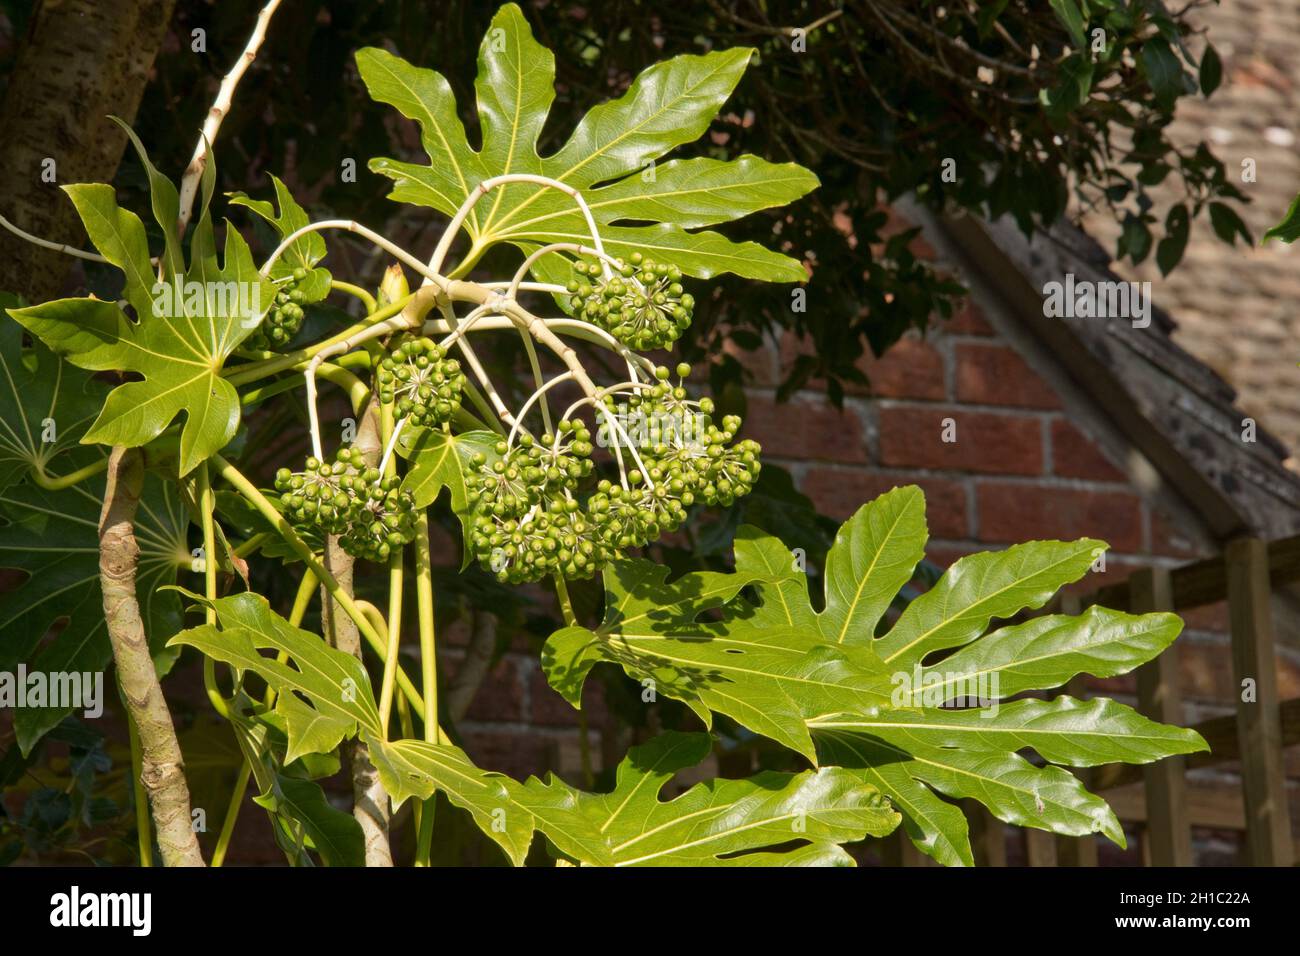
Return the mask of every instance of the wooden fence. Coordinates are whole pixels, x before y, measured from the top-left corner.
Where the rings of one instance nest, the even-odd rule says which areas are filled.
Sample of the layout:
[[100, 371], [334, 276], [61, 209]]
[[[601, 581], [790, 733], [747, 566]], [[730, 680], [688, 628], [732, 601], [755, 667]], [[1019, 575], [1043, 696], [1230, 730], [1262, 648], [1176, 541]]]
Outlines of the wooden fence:
[[[1300, 580], [1300, 536], [1270, 542], [1251, 537], [1231, 541], [1223, 555], [1178, 567], [1142, 569], [1087, 596], [1064, 595], [1058, 607], [1071, 614], [1094, 604], [1135, 612], [1183, 611], [1227, 601], [1230, 626], [1232, 682], [1236, 692], [1236, 712], [1195, 725], [1210, 747], [1210, 752], [1172, 758], [1147, 766], [1115, 764], [1077, 771], [1088, 788], [1108, 799], [1123, 822], [1140, 823], [1144, 866], [1192, 865], [1192, 827], [1244, 831], [1244, 863], [1267, 866], [1292, 866], [1300, 856], [1291, 833], [1283, 749], [1300, 742], [1300, 699], [1279, 702], [1274, 630], [1270, 602], [1272, 590]], [[1182, 704], [1175, 653], [1166, 653], [1137, 670], [1138, 710], [1160, 722], [1183, 723]], [[1096, 866], [1098, 838], [1056, 837], [1043, 831], [1025, 830], [1027, 864], [1034, 866]], [[1006, 865], [1006, 828], [978, 804], [968, 810], [977, 864]], [[1207, 791], [1189, 786], [1186, 771], [1229, 763], [1239, 766], [1240, 794]], [[909, 845], [894, 847], [900, 864], [925, 865], [927, 861]], [[1073, 696], [1087, 697], [1082, 679], [1076, 678], [1065, 690]], [[1242, 693], [1253, 682], [1253, 694]]]

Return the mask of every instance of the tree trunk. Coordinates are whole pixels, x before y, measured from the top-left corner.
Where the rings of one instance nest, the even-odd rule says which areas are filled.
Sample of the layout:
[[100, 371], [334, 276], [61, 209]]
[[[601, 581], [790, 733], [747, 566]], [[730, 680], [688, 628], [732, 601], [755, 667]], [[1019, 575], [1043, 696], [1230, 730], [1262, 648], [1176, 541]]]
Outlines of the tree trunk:
[[190, 798], [180, 748], [149, 650], [136, 593], [136, 572], [139, 550], [133, 526], [143, 483], [143, 464], [139, 450], [115, 447], [110, 455], [104, 504], [99, 528], [100, 578], [106, 622], [125, 702], [139, 734], [142, 753], [141, 779], [148, 795], [164, 866], [204, 866], [199, 845], [192, 826]]
[[[344, 744], [353, 784], [354, 814], [364, 833], [366, 866], [393, 866], [389, 837], [390, 801], [380, 782], [377, 770], [369, 759], [368, 748], [357, 738]], [[355, 623], [322, 586], [322, 622], [325, 635], [333, 646], [360, 659], [362, 655], [360, 632]], [[355, 559], [341, 548], [337, 536], [331, 535], [327, 542], [322, 561], [345, 593], [352, 596]], [[380, 449], [377, 405], [372, 401], [365, 411], [353, 445], [362, 451], [371, 466], [378, 462]]]
[[[72, 205], [58, 188], [62, 184], [111, 181], [126, 145], [126, 135], [107, 118], [110, 113], [132, 122], [173, 11], [175, 0], [43, 0], [33, 13], [28, 32], [20, 48], [0, 112], [0, 213], [19, 227], [42, 238], [83, 248], [86, 240]], [[59, 294], [71, 260], [63, 253], [39, 247], [0, 229], [0, 289], [20, 293], [32, 301], [43, 301]]]

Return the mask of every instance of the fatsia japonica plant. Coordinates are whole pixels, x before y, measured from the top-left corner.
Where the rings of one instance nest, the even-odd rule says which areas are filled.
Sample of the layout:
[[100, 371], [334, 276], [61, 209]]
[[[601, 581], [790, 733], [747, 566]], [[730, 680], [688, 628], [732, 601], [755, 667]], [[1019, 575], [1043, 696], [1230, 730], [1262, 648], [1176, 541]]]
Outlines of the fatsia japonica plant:
[[[167, 865], [200, 864], [181, 752], [158, 681], [184, 646], [202, 653], [207, 697], [233, 730], [244, 760], [232, 807], [251, 778], [291, 864], [390, 864], [389, 814], [414, 800], [416, 865], [430, 863], [437, 795], [459, 808], [511, 861], [596, 865], [851, 865], [847, 846], [903, 828], [918, 848], [946, 865], [973, 863], [961, 798], [973, 798], [1009, 824], [1125, 842], [1114, 812], [1062, 767], [1148, 761], [1205, 748], [1194, 731], [1154, 723], [1115, 701], [1033, 696], [1082, 674], [1121, 675], [1167, 649], [1182, 625], [1173, 614], [1131, 615], [1094, 607], [1082, 615], [1023, 617], [1088, 572], [1104, 543], [1043, 541], [963, 558], [898, 614], [890, 610], [923, 558], [927, 535], [921, 491], [900, 487], [865, 505], [839, 529], [814, 596], [794, 543], [743, 525], [734, 538], [734, 571], [676, 575], [639, 554], [707, 509], [728, 507], [751, 490], [761, 470], [760, 447], [694, 389], [689, 368], [665, 358], [717, 274], [785, 284], [805, 279], [800, 250], [734, 242], [709, 227], [795, 201], [818, 185], [807, 169], [748, 156], [732, 161], [666, 158], [704, 133], [752, 59], [744, 48], [681, 56], [647, 68], [620, 98], [594, 106], [559, 150], [542, 157], [535, 148], [554, 96], [554, 62], [513, 4], [500, 9], [479, 51], [477, 147], [472, 146], [446, 79], [381, 49], [360, 50], [356, 61], [371, 96], [418, 123], [428, 165], [373, 158], [370, 168], [394, 180], [392, 198], [448, 217], [427, 259], [352, 220], [312, 221], [278, 178], [273, 201], [231, 195], [281, 240], [261, 265], [233, 223], [217, 253], [211, 144], [239, 76], [229, 76], [179, 191], [132, 139], [148, 177], [160, 246], [106, 184], [66, 187], [99, 257], [123, 274], [122, 301], [78, 297], [11, 309], [0, 333], [1, 392], [0, 557], [31, 580], [0, 600], [6, 660], [36, 659], [44, 669], [116, 669], [159, 848]], [[679, 701], [698, 718], [699, 730], [665, 732], [629, 749], [608, 792], [585, 792], [555, 777], [517, 781], [470, 760], [439, 696], [429, 510], [444, 493], [462, 526], [463, 555], [504, 584], [552, 588], [567, 624], [547, 641], [540, 661], [551, 686], [576, 707], [593, 666], [611, 662], [650, 693]], [[242, 416], [265, 403], [304, 401], [311, 453], [259, 481], [242, 468]], [[677, 785], [710, 757], [716, 715], [787, 750], [802, 769]], [[396, 261], [375, 293], [332, 275], [324, 236], [339, 229], [361, 236]], [[510, 404], [473, 344], [490, 335], [515, 337], [532, 394]], [[289, 609], [248, 588], [248, 561], [296, 572], [301, 582]], [[304, 320], [332, 292], [359, 300], [365, 317], [332, 332]], [[320, 383], [342, 390], [357, 423], [341, 442], [322, 421]], [[354, 814], [331, 807], [319, 781], [338, 772], [343, 755], [351, 766]], [[28, 752], [68, 711], [20, 711], [18, 738]], [[366, 563], [387, 571], [386, 609], [357, 596], [353, 572]], [[603, 612], [581, 621], [567, 583], [593, 577], [603, 585]], [[413, 590], [419, 669], [408, 675], [400, 654]], [[212, 863], [224, 857], [236, 814], [228, 813]], [[319, 592], [322, 634], [303, 628]], [[57, 617], [68, 625], [36, 651]]]

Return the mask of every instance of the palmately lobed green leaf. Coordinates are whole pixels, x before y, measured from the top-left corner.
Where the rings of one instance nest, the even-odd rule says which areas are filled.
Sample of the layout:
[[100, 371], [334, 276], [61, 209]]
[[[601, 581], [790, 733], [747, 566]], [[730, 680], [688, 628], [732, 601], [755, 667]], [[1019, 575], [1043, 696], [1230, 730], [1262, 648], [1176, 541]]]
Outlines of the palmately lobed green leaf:
[[587, 673], [600, 660], [616, 664], [646, 687], [682, 701], [708, 723], [716, 711], [826, 767], [837, 765], [891, 798], [916, 846], [949, 866], [973, 863], [965, 817], [948, 799], [978, 799], [1003, 821], [1071, 835], [1099, 832], [1122, 844], [1123, 833], [1108, 806], [1065, 770], [1031, 763], [1018, 753], [1026, 749], [1053, 763], [1087, 767], [1110, 761], [1147, 762], [1204, 748], [1195, 732], [1154, 723], [1113, 701], [1005, 701], [1023, 691], [1056, 688], [1080, 673], [1109, 677], [1128, 672], [1170, 646], [1182, 624], [1173, 614], [1130, 615], [1095, 607], [1078, 616], [1049, 615], [1002, 627], [996, 623], [1044, 606], [1061, 586], [1080, 579], [1106, 547], [1101, 541], [1039, 541], [960, 559], [927, 591], [913, 599], [882, 636], [876, 636], [891, 605], [921, 560], [927, 535], [920, 489], [897, 488], [867, 504], [842, 526], [827, 556], [822, 610], [814, 607], [801, 561], [785, 544], [750, 527], [737, 532], [734, 574], [685, 574], [670, 581], [665, 569], [639, 559], [611, 563], [605, 571], [606, 614], [600, 627], [557, 630], [544, 646], [542, 664], [551, 684], [577, 707]]
[[[605, 794], [584, 794], [552, 776], [545, 782], [530, 777], [521, 799], [534, 815], [538, 826], [561, 854], [586, 865], [641, 866], [852, 865], [839, 844], [890, 833], [900, 821], [879, 792], [846, 771], [830, 768], [796, 774], [765, 772], [743, 780], [709, 780], [668, 801], [660, 800], [661, 792], [679, 771], [697, 765], [711, 752], [711, 741], [707, 735], [669, 732], [631, 749], [617, 770], [614, 790]], [[760, 853], [795, 841], [800, 845], [781, 851]]]
[[225, 361], [254, 330], [274, 300], [275, 285], [259, 275], [246, 242], [233, 227], [226, 230], [224, 253], [219, 262], [207, 202], [211, 192], [211, 162], [205, 172], [201, 216], [194, 229], [188, 269], [182, 274], [179, 240], [175, 235], [175, 187], [155, 171], [141, 153], [150, 177], [154, 211], [166, 238], [161, 276], [154, 274], [143, 224], [135, 214], [118, 206], [113, 188], [99, 183], [65, 186], [94, 247], [125, 276], [124, 296], [135, 317], [116, 305], [93, 298], [65, 299], [8, 312], [21, 325], [74, 365], [90, 370], [137, 373], [143, 379], [117, 386], [109, 395], [96, 420], [81, 441], [135, 447], [152, 441], [181, 414], [186, 415], [180, 438], [179, 473], [183, 477], [233, 439], [241, 416], [238, 392], [220, 376]]
[[479, 769], [462, 750], [449, 744], [436, 744], [412, 740], [384, 742], [368, 734], [365, 739], [385, 790], [397, 807], [410, 798], [429, 799], [436, 789], [444, 792], [450, 801], [468, 812], [482, 831], [500, 846], [514, 865], [522, 865], [532, 839], [535, 823], [532, 813], [520, 799], [523, 787], [505, 775]]
[[[645, 69], [620, 98], [595, 106], [579, 123], [565, 144], [548, 157], [538, 154], [537, 143], [556, 93], [554, 55], [535, 40], [519, 6], [507, 4], [498, 11], [480, 47], [475, 85], [482, 147], [472, 149], [447, 79], [377, 48], [358, 51], [356, 63], [373, 99], [393, 106], [419, 124], [429, 166], [377, 157], [369, 167], [395, 181], [390, 198], [454, 214], [482, 181], [506, 174], [544, 175], [581, 191], [611, 255], [624, 256], [640, 251], [658, 261], [676, 263], [688, 276], [707, 277], [727, 272], [769, 281], [804, 282], [807, 273], [799, 261], [751, 242], [736, 243], [713, 231], [687, 231], [730, 221], [796, 200], [819, 185], [812, 172], [793, 164], [773, 164], [749, 155], [727, 162], [711, 159], [672, 160], [656, 165], [668, 153], [703, 136], [744, 72], [754, 50], [736, 49], [676, 57]], [[587, 221], [569, 195], [533, 184], [511, 182], [480, 201], [465, 223], [476, 256], [493, 243], [508, 242], [527, 252], [553, 242], [591, 242]], [[543, 281], [568, 281], [568, 267], [558, 255], [539, 260], [533, 273]]]
[[[286, 278], [299, 268], [307, 270], [309, 276], [296, 286], [303, 297], [304, 304], [319, 302], [325, 298], [330, 289], [331, 276], [328, 270], [318, 267], [318, 263], [326, 257], [327, 249], [323, 236], [318, 232], [310, 232], [297, 238], [273, 264], [269, 274], [273, 280]], [[229, 194], [229, 203], [247, 207], [268, 222], [282, 240], [298, 230], [310, 224], [310, 218], [282, 181], [272, 174], [271, 178], [276, 196], [276, 204], [261, 200], [255, 200], [240, 191]]]
[[[277, 694], [277, 708], [288, 724], [289, 745], [286, 759], [290, 762], [303, 754], [328, 752], [359, 730], [378, 735], [381, 723], [368, 677], [360, 659], [330, 647], [319, 637], [293, 626], [273, 611], [265, 598], [255, 593], [241, 593], [212, 601], [219, 624], [190, 628], [176, 635], [169, 643], [195, 647], [207, 656], [260, 676]], [[289, 658], [285, 663], [261, 652], [285, 653]], [[305, 697], [310, 706], [296, 695]]]
[[[22, 347], [22, 326], [0, 315], [0, 490], [18, 481], [35, 469], [54, 476], [61, 470], [70, 471], [67, 454], [78, 447], [79, 440], [97, 414], [107, 389], [91, 377], [69, 367], [37, 339], [29, 350]], [[21, 304], [15, 297], [0, 292], [0, 308], [16, 308]]]

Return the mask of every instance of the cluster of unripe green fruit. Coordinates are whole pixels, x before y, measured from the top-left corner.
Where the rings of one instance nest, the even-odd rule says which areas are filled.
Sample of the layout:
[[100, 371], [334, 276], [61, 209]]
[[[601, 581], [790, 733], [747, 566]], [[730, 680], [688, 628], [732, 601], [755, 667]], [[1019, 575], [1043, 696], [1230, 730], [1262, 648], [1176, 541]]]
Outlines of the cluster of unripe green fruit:
[[379, 563], [386, 561], [391, 553], [413, 540], [416, 532], [416, 508], [411, 493], [400, 490], [400, 479], [394, 475], [383, 477], [377, 468], [368, 466], [360, 449], [345, 447], [338, 451], [335, 463], [325, 463], [314, 457], [307, 459], [304, 473], [295, 473], [286, 468], [278, 470], [275, 481], [283, 514], [296, 528], [340, 536], [340, 544], [349, 554]]
[[408, 419], [410, 424], [420, 426], [434, 426], [450, 421], [460, 408], [466, 379], [458, 361], [447, 357], [444, 347], [427, 338], [410, 338], [398, 345], [381, 360], [377, 374], [380, 398], [384, 403], [394, 404], [397, 419]]
[[630, 348], [640, 351], [667, 348], [691, 324], [695, 299], [681, 286], [682, 272], [677, 266], [656, 262], [635, 252], [627, 260], [620, 259], [607, 277], [600, 262], [579, 259], [574, 265], [574, 278], [568, 283], [569, 305], [577, 317], [602, 327]]
[[309, 271], [301, 267], [295, 269], [278, 290], [271, 308], [256, 331], [247, 341], [248, 348], [264, 350], [275, 350], [289, 343], [299, 331], [305, 316], [303, 305], [305, 297], [298, 287], [307, 277]]
[[[569, 578], [589, 578], [609, 560], [680, 528], [692, 506], [729, 505], [751, 490], [760, 473], [759, 446], [749, 439], [732, 445], [741, 419], [726, 415], [720, 426], [712, 422], [712, 402], [691, 403], [683, 386], [669, 386], [667, 368], [659, 368], [656, 384], [632, 397], [626, 404], [641, 415], [683, 425], [652, 431], [652, 441], [636, 449], [641, 466], [628, 470], [626, 486], [602, 478], [592, 487], [582, 487], [593, 471], [591, 432], [579, 421], [561, 421], [554, 432], [535, 440], [525, 434], [518, 442], [498, 441], [492, 455], [476, 454], [467, 481], [470, 510], [468, 549], [481, 564], [505, 583], [533, 582], [557, 573]], [[627, 445], [626, 430], [612, 426], [616, 411], [613, 399], [606, 399], [597, 417], [612, 440]], [[680, 376], [689, 375], [689, 366], [678, 366]]]

